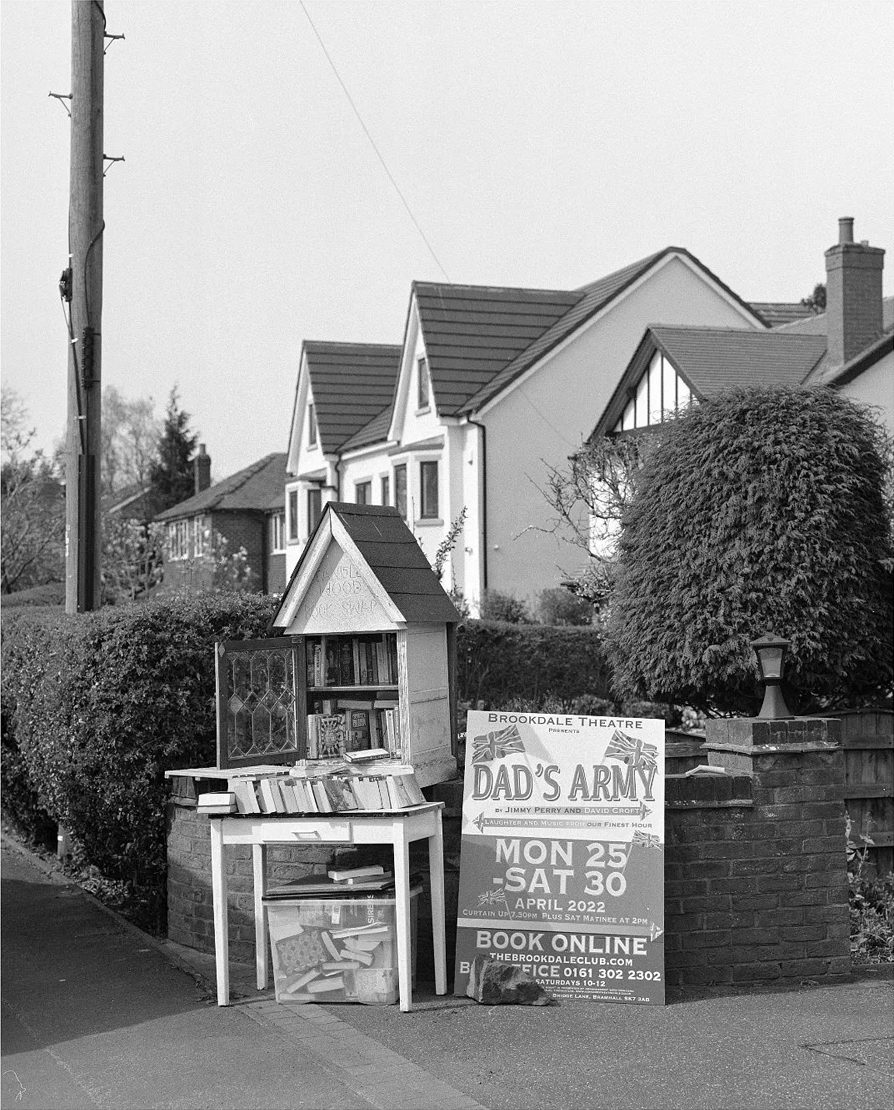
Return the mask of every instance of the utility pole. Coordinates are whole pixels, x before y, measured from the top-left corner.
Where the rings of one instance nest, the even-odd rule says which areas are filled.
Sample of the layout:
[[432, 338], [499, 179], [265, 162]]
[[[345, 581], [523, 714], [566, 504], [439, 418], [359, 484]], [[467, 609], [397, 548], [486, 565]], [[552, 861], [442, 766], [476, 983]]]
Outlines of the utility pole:
[[69, 238], [70, 262], [70, 345], [68, 361], [68, 401], [66, 483], [66, 613], [95, 610], [100, 602], [100, 530], [101, 358], [103, 190], [103, 94], [105, 17], [101, 0], [72, 0], [71, 127]]

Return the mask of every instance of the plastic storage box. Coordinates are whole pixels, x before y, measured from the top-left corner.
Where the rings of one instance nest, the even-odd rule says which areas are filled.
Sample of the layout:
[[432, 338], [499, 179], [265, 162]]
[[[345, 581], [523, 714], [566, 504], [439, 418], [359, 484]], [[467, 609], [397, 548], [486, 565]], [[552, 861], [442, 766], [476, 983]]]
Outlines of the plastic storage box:
[[[391, 1005], [399, 1000], [394, 888], [373, 894], [349, 893], [349, 889], [343, 893], [285, 898], [265, 897], [273, 964], [275, 995], [278, 1002], [302, 1004], [316, 1002], [354, 1002], [373, 1005]], [[417, 922], [417, 900], [421, 885], [411, 887], [410, 909], [411, 929], [411, 969], [414, 981]]]

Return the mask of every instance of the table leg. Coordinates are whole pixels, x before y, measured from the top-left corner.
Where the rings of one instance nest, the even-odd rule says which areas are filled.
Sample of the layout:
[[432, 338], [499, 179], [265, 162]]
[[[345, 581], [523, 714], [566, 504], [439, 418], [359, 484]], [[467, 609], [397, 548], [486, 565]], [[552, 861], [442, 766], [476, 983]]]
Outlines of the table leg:
[[440, 811], [437, 816], [435, 833], [428, 838], [431, 899], [433, 946], [435, 977], [435, 991], [437, 995], [447, 994], [446, 971], [446, 914], [444, 884], [443, 833]]
[[256, 981], [258, 990], [263, 990], [267, 987], [268, 945], [267, 914], [263, 899], [265, 891], [267, 845], [254, 843], [252, 847], [254, 911], [256, 960]]
[[227, 881], [224, 867], [222, 826], [221, 820], [211, 817], [210, 822], [212, 882], [217, 992], [217, 1001], [219, 1006], [229, 1005], [228, 924]]
[[409, 878], [409, 843], [406, 833], [406, 827], [404, 821], [395, 821], [394, 836], [395, 908], [395, 923], [397, 938], [397, 954], [400, 1010], [405, 1012], [411, 1010], [412, 998], [412, 968]]

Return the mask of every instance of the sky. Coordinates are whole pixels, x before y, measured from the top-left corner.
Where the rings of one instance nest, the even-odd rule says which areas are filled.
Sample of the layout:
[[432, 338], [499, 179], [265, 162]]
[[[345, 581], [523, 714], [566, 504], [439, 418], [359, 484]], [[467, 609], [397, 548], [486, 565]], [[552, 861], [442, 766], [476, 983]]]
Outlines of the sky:
[[[824, 279], [823, 251], [837, 240], [837, 217], [854, 216], [856, 237], [888, 250], [885, 294], [894, 292], [894, 193], [890, 138], [894, 93], [891, 69], [894, 5], [887, 0], [771, 2], [533, 2], [270, 0], [106, 0], [107, 30], [126, 39], [110, 43], [105, 62], [105, 153], [126, 159], [109, 167], [104, 195], [103, 381], [130, 399], [152, 397], [160, 415], [174, 386], [221, 479], [269, 452], [286, 450], [302, 340], [401, 343], [412, 280], [571, 289], [669, 245], [686, 247], [744, 299], [798, 301]], [[21, 394], [37, 432], [35, 444], [50, 449], [64, 434], [67, 339], [57, 286], [67, 259], [69, 122], [63, 105], [48, 94], [70, 90], [70, 8], [68, 0], [2, 0], [0, 4], [2, 228], [2, 381]]]

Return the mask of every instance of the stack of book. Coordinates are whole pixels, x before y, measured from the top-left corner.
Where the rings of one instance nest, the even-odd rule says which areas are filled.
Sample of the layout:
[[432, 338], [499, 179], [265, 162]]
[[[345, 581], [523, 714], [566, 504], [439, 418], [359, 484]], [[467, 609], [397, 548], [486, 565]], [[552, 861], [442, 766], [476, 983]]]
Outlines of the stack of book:
[[384, 765], [371, 761], [322, 767], [310, 765], [297, 766], [288, 773], [233, 772], [229, 780], [229, 789], [235, 796], [238, 812], [246, 814], [308, 814], [359, 811], [372, 812], [400, 810], [423, 804], [426, 800], [416, 781], [412, 767], [391, 763]]

